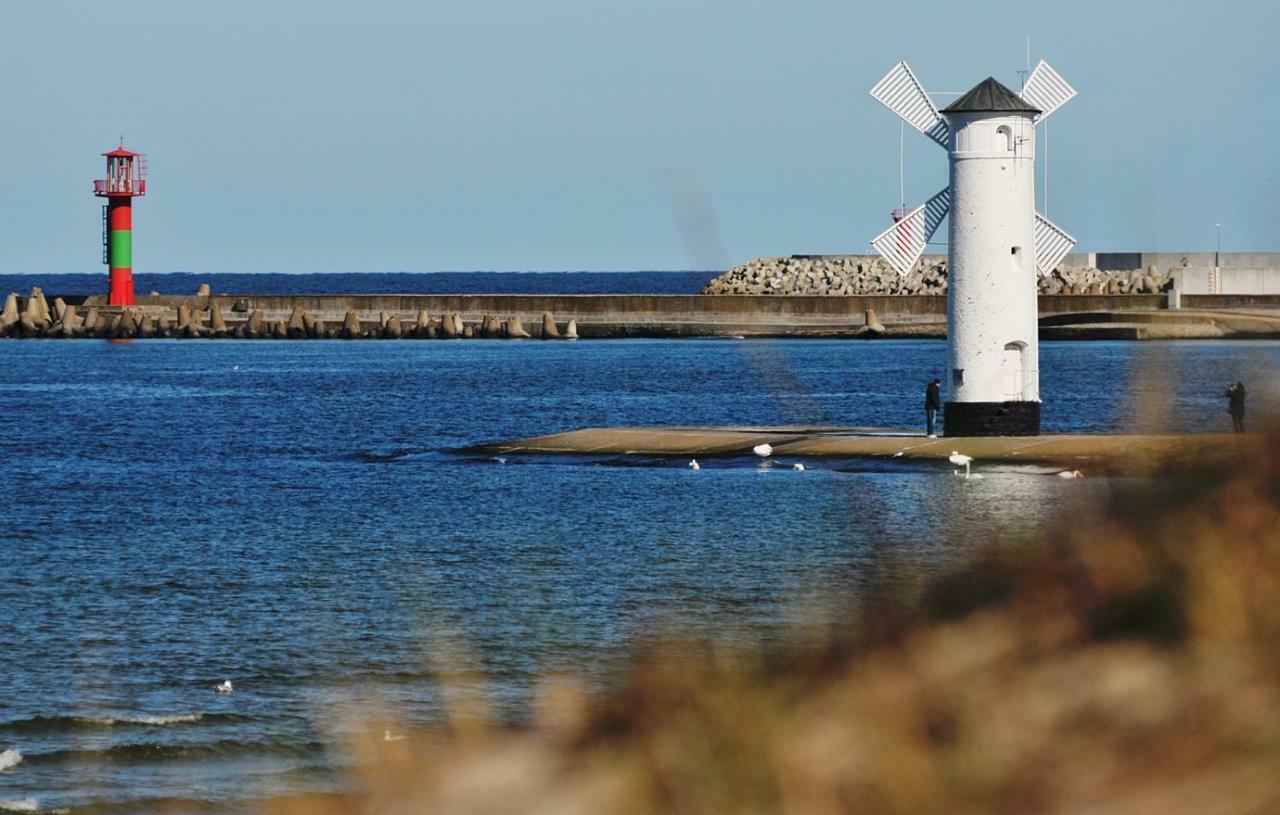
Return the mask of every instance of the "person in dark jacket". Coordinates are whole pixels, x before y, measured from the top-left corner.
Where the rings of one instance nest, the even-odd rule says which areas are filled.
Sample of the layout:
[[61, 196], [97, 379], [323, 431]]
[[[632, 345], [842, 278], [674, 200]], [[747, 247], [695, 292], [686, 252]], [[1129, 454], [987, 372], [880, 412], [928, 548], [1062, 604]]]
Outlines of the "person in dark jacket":
[[1234, 433], [1244, 433], [1245, 401], [1246, 392], [1242, 382], [1236, 382], [1228, 387], [1224, 395], [1229, 399], [1228, 412], [1232, 418]]
[[940, 392], [941, 380], [936, 378], [929, 383], [926, 389], [925, 400], [926, 424], [927, 436], [931, 438], [936, 437], [935, 428], [935, 418], [937, 413], [942, 407]]

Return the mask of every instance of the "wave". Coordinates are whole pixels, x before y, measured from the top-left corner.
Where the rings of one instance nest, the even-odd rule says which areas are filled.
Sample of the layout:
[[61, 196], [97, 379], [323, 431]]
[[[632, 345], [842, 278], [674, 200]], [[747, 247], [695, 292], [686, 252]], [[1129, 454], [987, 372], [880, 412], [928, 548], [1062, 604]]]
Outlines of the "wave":
[[11, 770], [23, 761], [23, 757], [20, 751], [14, 748], [11, 748], [0, 751], [0, 772]]
[[37, 799], [31, 796], [23, 798], [0, 799], [0, 811], [9, 812], [38, 812], [39, 810]]
[[253, 717], [230, 713], [210, 714], [199, 712], [188, 713], [150, 714], [137, 713], [133, 714], [69, 715], [36, 716], [0, 723], [0, 733], [40, 734], [105, 729], [128, 726], [141, 727], [162, 727], [197, 723], [204, 724], [230, 723], [248, 721]]
[[97, 749], [82, 747], [65, 748], [30, 754], [26, 758], [32, 765], [59, 764], [71, 761], [95, 763], [128, 763], [202, 760], [230, 756], [241, 757], [251, 755], [307, 759], [324, 755], [328, 745], [322, 741], [312, 740], [297, 742], [229, 738], [210, 742], [190, 743], [127, 742]]

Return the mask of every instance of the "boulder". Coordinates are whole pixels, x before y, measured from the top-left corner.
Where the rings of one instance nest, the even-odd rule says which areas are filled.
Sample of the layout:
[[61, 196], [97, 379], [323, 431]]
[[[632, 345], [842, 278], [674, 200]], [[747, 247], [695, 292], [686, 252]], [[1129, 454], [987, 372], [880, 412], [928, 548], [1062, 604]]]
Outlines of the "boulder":
[[162, 338], [167, 338], [173, 335], [173, 326], [167, 316], [163, 316], [158, 317], [155, 323], [155, 336]]
[[42, 290], [38, 287], [33, 287], [29, 300], [29, 309], [31, 305], [30, 301], [34, 301], [36, 312], [37, 322], [41, 322], [47, 327], [52, 321], [52, 315], [44, 294]]
[[320, 338], [321, 322], [308, 312], [303, 311], [302, 316], [303, 327], [306, 336], [313, 339]]
[[53, 306], [53, 316], [54, 322], [61, 322], [65, 314], [67, 306], [61, 297], [55, 299]]
[[179, 304], [177, 311], [177, 327], [180, 333], [184, 331], [192, 324], [192, 316], [191, 309], [185, 304]]
[[0, 314], [0, 336], [9, 333], [18, 322], [21, 316], [18, 309], [18, 298], [16, 293], [11, 292], [5, 298], [3, 310]]
[[542, 315], [542, 324], [541, 337], [544, 339], [554, 339], [560, 337], [560, 333], [554, 319], [554, 315], [550, 312], [544, 312]]
[[157, 330], [157, 326], [155, 318], [148, 318], [144, 317], [138, 320], [138, 327], [137, 336], [141, 338], [149, 338], [155, 336]]
[[15, 327], [15, 336], [26, 338], [35, 338], [43, 335], [43, 327], [31, 316], [24, 312]]
[[874, 309], [868, 309], [865, 311], [866, 331], [873, 334], [884, 334], [885, 328], [880, 322]]
[[202, 283], [198, 286], [195, 297], [209, 297], [211, 294], [211, 289], [209, 283]]
[[385, 310], [379, 311], [379, 324], [381, 329], [385, 329], [388, 323], [390, 318], [388, 314]]
[[386, 324], [383, 328], [383, 337], [386, 339], [401, 339], [403, 335], [402, 323], [398, 315], [389, 318]]
[[348, 310], [344, 318], [343, 326], [340, 330], [339, 335], [344, 339], [358, 339], [361, 335], [361, 328], [359, 319], [357, 313], [353, 310]]
[[273, 339], [286, 339], [290, 338], [289, 330], [287, 321], [279, 320], [274, 323], [272, 334]]
[[505, 331], [505, 335], [509, 338], [529, 338], [531, 335], [524, 330], [520, 315], [514, 315], [507, 320], [504, 327]]
[[90, 308], [83, 320], [81, 328], [83, 333], [87, 335], [96, 334], [102, 326], [99, 314], [96, 308]]
[[138, 329], [136, 318], [131, 310], [125, 309], [121, 314], [118, 322], [115, 328], [115, 338], [124, 338], [134, 336]]
[[210, 303], [210, 327], [213, 333], [217, 336], [225, 336], [227, 332], [227, 325], [223, 316], [220, 308], [216, 302]]
[[457, 323], [455, 323], [453, 314], [449, 312], [442, 313], [439, 335], [443, 339], [451, 339], [460, 337], [461, 332], [457, 327]]
[[34, 327], [43, 328], [49, 326], [49, 320], [44, 316], [44, 312], [41, 307], [41, 301], [36, 297], [35, 293], [39, 292], [39, 289], [33, 289], [33, 294], [28, 297], [25, 308], [21, 316]]
[[76, 307], [73, 305], [64, 307], [62, 316], [60, 320], [59, 333], [63, 338], [74, 338], [82, 335], [81, 322], [77, 314]]
[[464, 324], [461, 336], [467, 339], [473, 338], [475, 335], [475, 329], [473, 325], [468, 324]]
[[250, 314], [245, 326], [247, 338], [256, 338], [264, 335], [267, 331], [265, 319], [260, 311], [254, 310]]
[[575, 340], [579, 338], [577, 329], [576, 320], [570, 319], [567, 324], [564, 334], [564, 339]]
[[307, 338], [308, 334], [303, 309], [295, 304], [287, 322], [285, 331], [287, 338], [296, 340]]
[[489, 339], [496, 338], [501, 335], [501, 323], [495, 315], [491, 314], [484, 314], [480, 326], [480, 336]]

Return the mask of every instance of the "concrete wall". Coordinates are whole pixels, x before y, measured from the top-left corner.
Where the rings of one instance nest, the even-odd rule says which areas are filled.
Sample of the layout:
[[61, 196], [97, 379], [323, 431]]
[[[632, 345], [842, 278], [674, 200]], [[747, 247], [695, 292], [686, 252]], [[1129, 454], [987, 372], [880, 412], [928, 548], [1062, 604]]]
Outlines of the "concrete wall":
[[[1220, 273], [1220, 284], [1218, 294], [1229, 295], [1265, 295], [1280, 294], [1280, 268], [1223, 268]], [[1175, 287], [1185, 294], [1210, 295], [1210, 277], [1213, 269], [1205, 267], [1174, 268], [1173, 275]]]

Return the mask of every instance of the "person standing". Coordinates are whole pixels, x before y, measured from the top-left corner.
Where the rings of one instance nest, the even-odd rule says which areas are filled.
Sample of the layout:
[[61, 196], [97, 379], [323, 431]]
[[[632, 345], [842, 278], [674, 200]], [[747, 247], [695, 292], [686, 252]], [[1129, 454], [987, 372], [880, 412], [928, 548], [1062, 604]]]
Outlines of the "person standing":
[[1238, 381], [1227, 388], [1224, 395], [1229, 399], [1228, 411], [1232, 419], [1234, 433], [1244, 433], [1245, 401], [1246, 392], [1242, 383]]
[[935, 427], [936, 414], [942, 407], [940, 392], [941, 380], [936, 378], [929, 383], [926, 389], [925, 401], [926, 421], [926, 433], [929, 438], [936, 438]]

